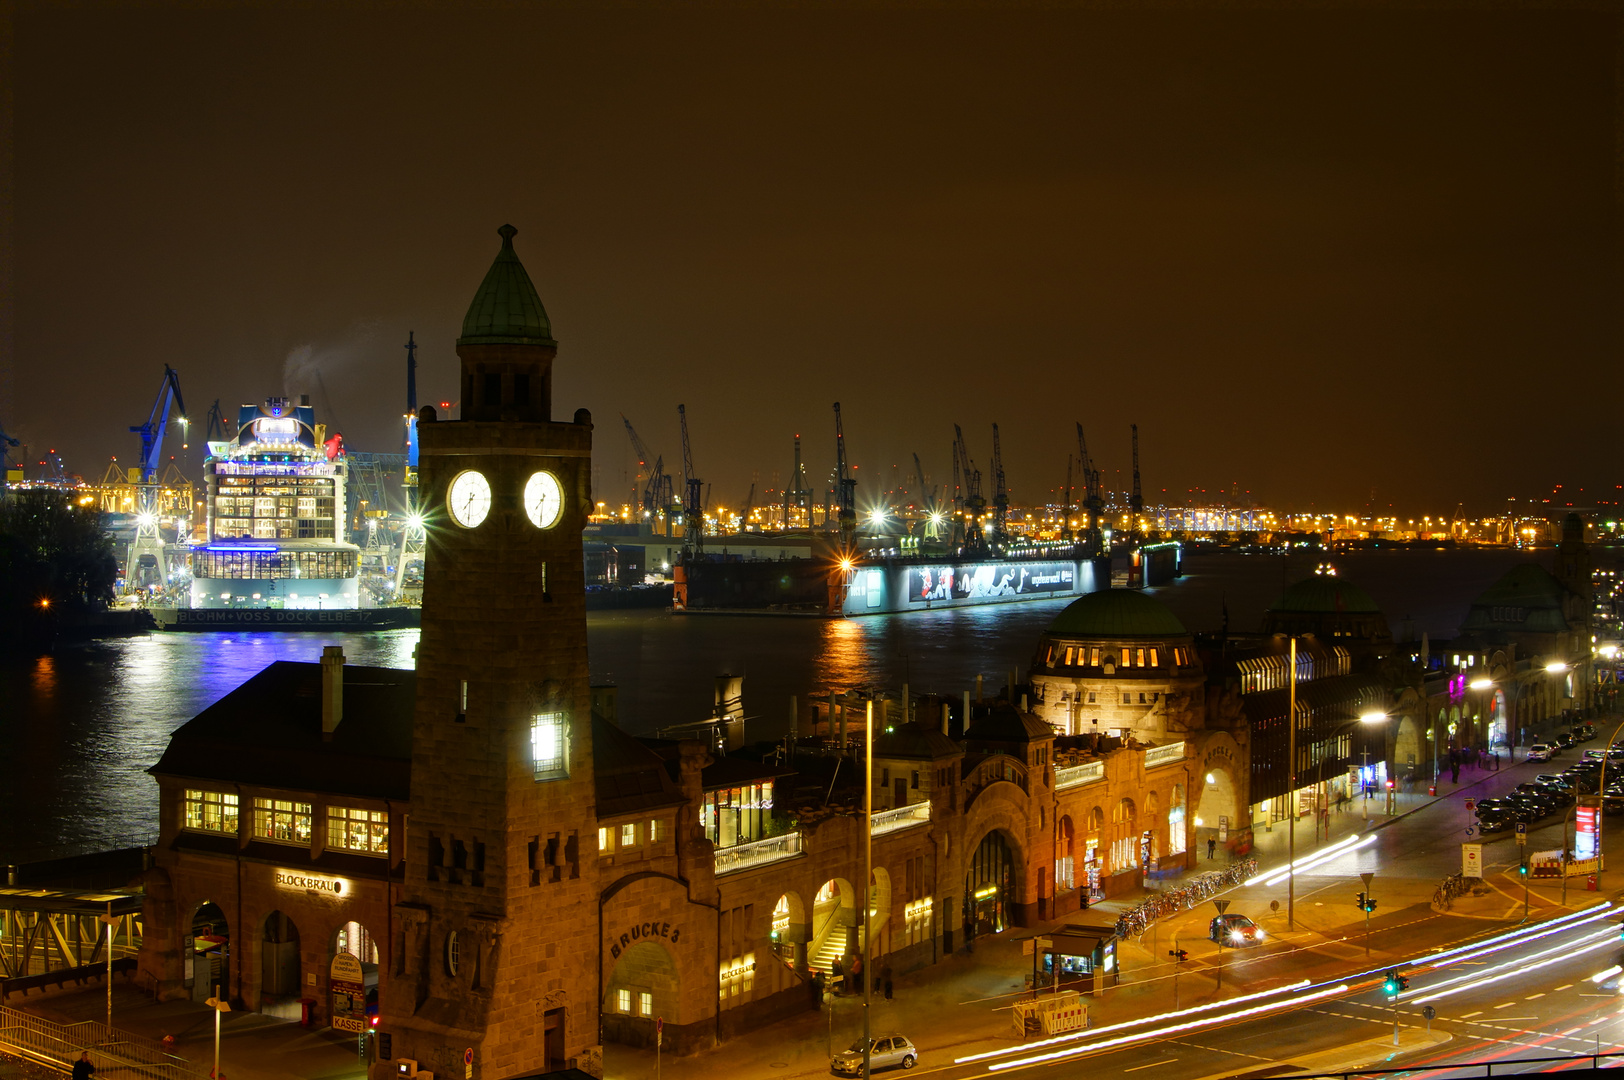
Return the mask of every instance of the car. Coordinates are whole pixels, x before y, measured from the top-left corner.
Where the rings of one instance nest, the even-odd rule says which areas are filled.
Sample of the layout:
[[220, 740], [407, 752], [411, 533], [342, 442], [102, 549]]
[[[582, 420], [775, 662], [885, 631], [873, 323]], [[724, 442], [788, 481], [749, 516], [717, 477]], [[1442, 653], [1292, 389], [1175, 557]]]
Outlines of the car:
[[1552, 745], [1561, 749], [1570, 748], [1575, 745], [1576, 740], [1569, 733], [1557, 733], [1549, 740]]
[[1596, 737], [1597, 732], [1593, 724], [1587, 722], [1576, 726], [1573, 730], [1574, 736], [1580, 741], [1590, 741]]
[[1246, 947], [1260, 945], [1266, 937], [1265, 932], [1248, 917], [1240, 914], [1227, 913], [1212, 919], [1209, 928], [1209, 939], [1222, 946], [1237, 947]]
[[1574, 794], [1569, 790], [1558, 786], [1532, 783], [1524, 783], [1517, 786], [1514, 791], [1548, 799], [1557, 807], [1565, 807], [1573, 804], [1575, 800]]
[[1538, 785], [1546, 785], [1558, 787], [1572, 791], [1574, 786], [1572, 779], [1564, 774], [1537, 774], [1532, 782]]
[[1483, 833], [1496, 832], [1509, 828], [1518, 821], [1515, 813], [1508, 809], [1497, 809], [1484, 812], [1478, 812], [1478, 830]]
[[1577, 794], [1594, 794], [1600, 787], [1599, 773], [1594, 771], [1583, 771], [1578, 773], [1567, 772], [1561, 775], [1563, 779]]
[[1504, 817], [1508, 822], [1532, 822], [1542, 816], [1538, 809], [1521, 800], [1487, 799], [1479, 801], [1475, 812], [1480, 823], [1485, 823], [1492, 818], [1497, 819]]
[[[869, 1053], [870, 1069], [899, 1067], [905, 1069], [913, 1069], [918, 1063], [918, 1049], [902, 1034], [892, 1033], [874, 1038]], [[834, 1056], [831, 1062], [831, 1072], [840, 1075], [861, 1076], [863, 1071], [864, 1043], [860, 1040], [846, 1050]]]
[[1541, 794], [1521, 791], [1514, 791], [1506, 794], [1505, 799], [1508, 803], [1521, 807], [1528, 816], [1527, 821], [1534, 821], [1552, 814], [1556, 812], [1557, 806], [1553, 800]]
[[1553, 755], [1552, 747], [1544, 743], [1536, 743], [1529, 747], [1526, 760], [1531, 761], [1549, 761]]

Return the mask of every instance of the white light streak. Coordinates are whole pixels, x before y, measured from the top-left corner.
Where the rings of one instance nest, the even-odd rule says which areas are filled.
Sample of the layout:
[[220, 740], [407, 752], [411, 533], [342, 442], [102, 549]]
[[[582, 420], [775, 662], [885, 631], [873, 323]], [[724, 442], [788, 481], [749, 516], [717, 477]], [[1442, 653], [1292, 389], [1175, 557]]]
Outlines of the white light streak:
[[1509, 979], [1523, 976], [1530, 972], [1602, 949], [1614, 947], [1618, 939], [1615, 931], [1610, 928], [1596, 934], [1509, 962], [1479, 975], [1475, 974], [1459, 976], [1439, 985], [1452, 987], [1448, 989], [1429, 988], [1401, 995], [1401, 1000], [1417, 993], [1421, 995], [1413, 998], [1414, 1003], [1419, 1004], [1437, 1000], [1468, 990], [1481, 988]]

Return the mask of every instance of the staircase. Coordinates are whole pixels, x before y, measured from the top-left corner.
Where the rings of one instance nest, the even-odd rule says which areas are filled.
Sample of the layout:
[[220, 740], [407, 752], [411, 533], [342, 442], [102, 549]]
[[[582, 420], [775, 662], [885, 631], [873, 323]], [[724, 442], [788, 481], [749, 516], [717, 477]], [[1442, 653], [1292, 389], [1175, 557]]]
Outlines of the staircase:
[[821, 925], [815, 926], [814, 937], [807, 951], [809, 967], [828, 974], [834, 961], [842, 958], [846, 951], [847, 929], [855, 923], [855, 909], [844, 904], [832, 906]]

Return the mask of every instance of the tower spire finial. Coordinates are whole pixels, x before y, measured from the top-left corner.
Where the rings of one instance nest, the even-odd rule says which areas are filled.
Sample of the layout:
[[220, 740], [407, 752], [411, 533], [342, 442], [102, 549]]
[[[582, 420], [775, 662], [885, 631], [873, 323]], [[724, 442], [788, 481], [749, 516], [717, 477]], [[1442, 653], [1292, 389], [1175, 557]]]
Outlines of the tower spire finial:
[[510, 224], [505, 224], [498, 229], [499, 234], [503, 239], [503, 244], [505, 249], [511, 249], [513, 237], [517, 234], [518, 230]]

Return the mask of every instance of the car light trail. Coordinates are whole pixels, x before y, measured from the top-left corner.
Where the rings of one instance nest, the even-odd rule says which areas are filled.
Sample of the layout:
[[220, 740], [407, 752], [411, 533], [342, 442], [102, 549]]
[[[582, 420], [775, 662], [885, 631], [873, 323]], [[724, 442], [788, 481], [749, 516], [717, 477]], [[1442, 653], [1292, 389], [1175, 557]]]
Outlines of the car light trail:
[[1079, 1039], [1197, 1014], [1231, 1006], [1235, 1004], [1297, 991], [1310, 985], [1307, 979], [1273, 989], [1176, 1011], [1152, 1015], [1107, 1026], [1063, 1035], [993, 1051], [987, 1051], [954, 1059], [954, 1064], [963, 1064], [1027, 1051], [1064, 1042], [1073, 1042]]
[[1413, 996], [1413, 1002], [1419, 1004], [1437, 1000], [1468, 990], [1484, 987], [1602, 949], [1614, 947], [1618, 935], [1610, 928], [1572, 943], [1568, 943], [1507, 963], [1483, 973], [1459, 976], [1440, 985], [1453, 987], [1447, 989], [1429, 988], [1402, 995], [1401, 999]]
[[1413, 961], [1416, 966], [1429, 966], [1437, 968], [1537, 939], [1562, 930], [1567, 930], [1608, 915], [1613, 907], [1612, 902], [1605, 902], [1600, 905], [1552, 920], [1531, 931], [1515, 930], [1487, 940], [1429, 955]]
[[1220, 1015], [1168, 1026], [1138, 1033], [1006, 1062], [999, 1062], [988, 1065], [988, 1071], [996, 1071], [1032, 1065], [1077, 1056], [1131, 1043], [1189, 1031], [1210, 1025], [1216, 1025], [1302, 1005], [1317, 1000], [1339, 995], [1349, 990], [1349, 984], [1344, 983], [1322, 991]]
[[1624, 967], [1614, 965], [1590, 977], [1590, 981], [1594, 984], [1600, 984], [1611, 977], [1624, 973]]
[[1274, 885], [1284, 881], [1293, 873], [1300, 873], [1304, 870], [1335, 858], [1374, 840], [1374, 834], [1368, 834], [1364, 837], [1350, 836], [1323, 851], [1296, 860], [1285, 867], [1254, 878], [1246, 884], [1251, 886], [1264, 885]]

